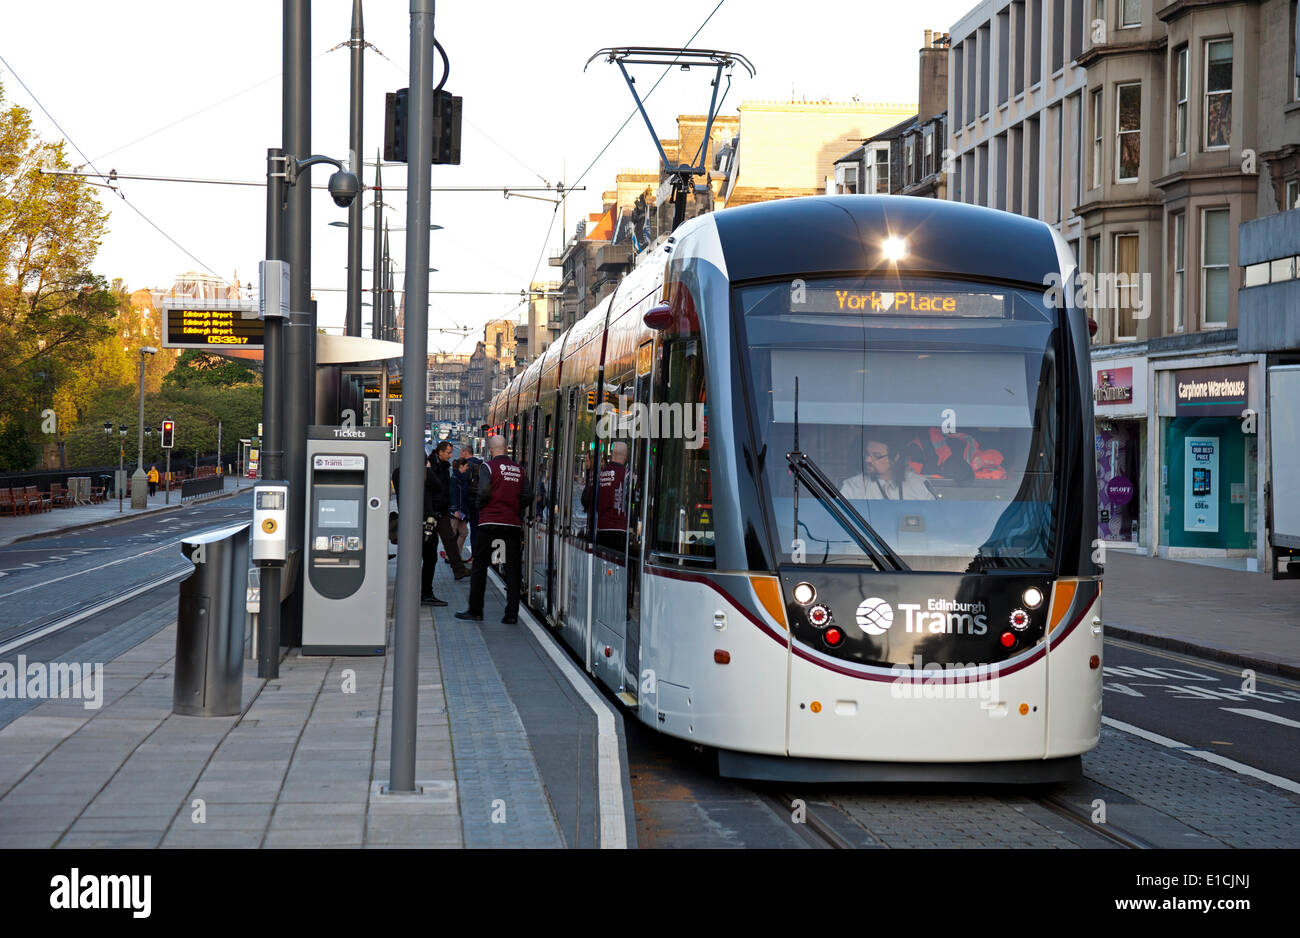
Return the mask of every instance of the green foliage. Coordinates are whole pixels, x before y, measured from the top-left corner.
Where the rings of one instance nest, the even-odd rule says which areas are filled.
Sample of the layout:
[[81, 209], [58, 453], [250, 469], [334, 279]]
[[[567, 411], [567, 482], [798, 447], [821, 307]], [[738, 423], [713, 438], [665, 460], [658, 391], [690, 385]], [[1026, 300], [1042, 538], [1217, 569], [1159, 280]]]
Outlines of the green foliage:
[[260, 382], [260, 376], [242, 362], [217, 354], [198, 349], [190, 349], [182, 353], [171, 370], [163, 379], [163, 389], [193, 389], [205, 387], [225, 388]]
[[41, 166], [68, 167], [63, 144], [44, 143], [34, 136], [29, 111], [15, 106], [0, 110], [0, 370], [4, 387], [0, 404], [0, 470], [30, 468], [35, 461], [36, 445], [41, 439], [40, 410], [54, 405], [58, 390], [79, 369], [91, 364], [96, 346], [113, 332], [111, 324], [117, 310], [117, 299], [106, 280], [88, 271], [99, 245], [106, 215], [90, 187], [78, 178], [40, 173]]
[[[201, 387], [189, 389], [165, 388], [159, 395], [146, 395], [144, 423], [155, 431], [144, 443], [144, 463], [146, 470], [152, 463], [162, 467], [166, 457], [157, 431], [164, 419], [173, 419], [176, 423], [173, 463], [190, 464], [197, 447], [202, 458], [210, 463], [216, 453], [219, 419], [222, 425], [221, 433], [224, 462], [233, 463], [238, 450], [238, 439], [254, 436], [261, 417], [262, 393], [259, 386], [244, 385], [231, 388]], [[115, 464], [119, 458], [119, 424], [127, 423], [126, 464], [133, 467], [136, 459], [138, 399], [134, 393], [111, 394], [103, 405], [92, 409], [78, 427], [66, 434], [68, 466], [75, 467]], [[114, 424], [111, 437], [102, 431], [105, 420]]]

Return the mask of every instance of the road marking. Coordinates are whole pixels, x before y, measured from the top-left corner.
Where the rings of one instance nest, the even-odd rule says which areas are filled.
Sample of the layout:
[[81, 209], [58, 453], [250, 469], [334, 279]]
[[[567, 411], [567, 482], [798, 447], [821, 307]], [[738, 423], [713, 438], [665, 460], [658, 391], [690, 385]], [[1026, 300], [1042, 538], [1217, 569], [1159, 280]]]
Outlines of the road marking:
[[1266, 772], [1206, 750], [1197, 749], [1189, 745], [1114, 719], [1103, 716], [1102, 722], [1111, 727], [1172, 749], [1178, 750], [1190, 755], [1296, 794], [1300, 794], [1300, 782]]
[[[8, 593], [0, 594], [0, 599], [4, 599], [30, 590], [45, 587], [61, 581], [143, 557], [181, 544], [184, 540], [177, 540], [140, 553], [130, 555], [90, 568], [47, 580], [14, 590]], [[37, 564], [24, 564], [24, 566], [36, 568]]]
[[68, 627], [86, 618], [112, 608], [143, 593], [178, 579], [193, 571], [193, 565], [142, 585], [82, 611], [74, 615], [42, 628], [34, 633], [26, 635], [0, 646], [1, 655]]
[[1227, 712], [1239, 714], [1275, 723], [1286, 726], [1300, 728], [1300, 721], [1293, 720], [1271, 713], [1255, 709], [1222, 707], [1221, 709]]
[[[602, 849], [626, 849], [627, 845], [620, 759], [617, 734], [614, 729], [613, 708], [595, 690], [587, 679], [539, 625], [529, 609], [521, 604], [519, 610], [521, 619], [547, 654], [592, 709], [596, 717], [598, 732], [597, 740], [598, 792], [600, 807], [600, 832]], [[504, 598], [505, 589], [496, 577], [491, 577], [493, 584]]]

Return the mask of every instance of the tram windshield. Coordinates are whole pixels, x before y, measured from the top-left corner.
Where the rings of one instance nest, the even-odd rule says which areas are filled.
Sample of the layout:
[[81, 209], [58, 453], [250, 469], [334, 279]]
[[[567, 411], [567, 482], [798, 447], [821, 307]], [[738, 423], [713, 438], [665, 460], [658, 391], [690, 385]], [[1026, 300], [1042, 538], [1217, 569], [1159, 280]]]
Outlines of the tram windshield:
[[[868, 551], [877, 536], [913, 571], [1049, 570], [1053, 565], [1058, 504], [1059, 382], [1055, 312], [1040, 292], [933, 279], [836, 278], [749, 286], [735, 290], [739, 328], [749, 352], [749, 393], [758, 457], [784, 562], [811, 564], [871, 564], [890, 570]], [[792, 453], [801, 453], [834, 488], [812, 484], [806, 473], [793, 470]], [[868, 523], [866, 539], [853, 512]]]

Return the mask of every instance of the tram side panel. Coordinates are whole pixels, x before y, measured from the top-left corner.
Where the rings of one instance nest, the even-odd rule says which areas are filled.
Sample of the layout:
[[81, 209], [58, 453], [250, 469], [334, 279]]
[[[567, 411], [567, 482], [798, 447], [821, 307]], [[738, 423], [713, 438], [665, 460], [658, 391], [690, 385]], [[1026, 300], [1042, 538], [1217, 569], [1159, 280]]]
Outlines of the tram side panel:
[[650, 567], [643, 581], [641, 649], [643, 677], [638, 715], [643, 722], [668, 734], [703, 745], [748, 752], [785, 756], [786, 663], [787, 655], [783, 627], [760, 610], [745, 576], [735, 575], [702, 576]]

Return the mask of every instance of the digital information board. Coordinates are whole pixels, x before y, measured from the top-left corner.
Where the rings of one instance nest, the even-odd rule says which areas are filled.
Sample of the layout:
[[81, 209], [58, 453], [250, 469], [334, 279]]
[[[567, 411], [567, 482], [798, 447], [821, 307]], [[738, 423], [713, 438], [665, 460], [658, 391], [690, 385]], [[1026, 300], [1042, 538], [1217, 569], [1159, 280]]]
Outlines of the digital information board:
[[243, 300], [165, 298], [162, 302], [163, 347], [187, 349], [195, 348], [218, 352], [224, 349], [240, 349], [259, 350], [263, 348], [264, 336], [264, 321], [257, 317], [257, 307], [255, 302]]

